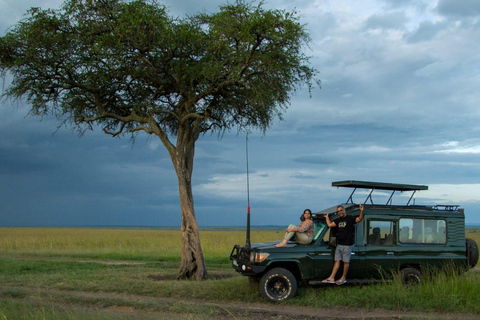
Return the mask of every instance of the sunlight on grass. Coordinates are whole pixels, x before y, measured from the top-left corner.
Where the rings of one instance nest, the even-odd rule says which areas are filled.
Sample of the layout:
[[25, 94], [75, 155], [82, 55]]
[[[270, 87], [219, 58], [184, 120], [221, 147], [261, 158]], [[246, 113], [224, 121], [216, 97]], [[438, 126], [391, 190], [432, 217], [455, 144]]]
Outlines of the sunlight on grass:
[[470, 238], [474, 240], [479, 246], [480, 244], [480, 228], [467, 228], [466, 231], [466, 238]]
[[[20, 255], [77, 257], [82, 256], [93, 258], [118, 259], [172, 260], [179, 259], [181, 248], [181, 230], [131, 229], [109, 229], [55, 228], [0, 228], [0, 252]], [[210, 259], [227, 261], [234, 244], [245, 244], [245, 231], [211, 231], [207, 230], [200, 232], [202, 247], [206, 260]], [[279, 238], [278, 233], [274, 231], [252, 231], [251, 240], [257, 242], [271, 241]]]

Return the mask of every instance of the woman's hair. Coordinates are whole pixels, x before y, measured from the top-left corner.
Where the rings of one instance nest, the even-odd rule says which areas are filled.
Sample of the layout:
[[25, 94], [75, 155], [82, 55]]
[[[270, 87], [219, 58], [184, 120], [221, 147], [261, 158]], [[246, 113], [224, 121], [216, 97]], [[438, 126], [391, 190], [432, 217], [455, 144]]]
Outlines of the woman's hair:
[[308, 211], [312, 217], [312, 213], [310, 209], [305, 209], [303, 213], [300, 218], [300, 219], [302, 222], [305, 221], [305, 217], [304, 216], [305, 212], [306, 212]]

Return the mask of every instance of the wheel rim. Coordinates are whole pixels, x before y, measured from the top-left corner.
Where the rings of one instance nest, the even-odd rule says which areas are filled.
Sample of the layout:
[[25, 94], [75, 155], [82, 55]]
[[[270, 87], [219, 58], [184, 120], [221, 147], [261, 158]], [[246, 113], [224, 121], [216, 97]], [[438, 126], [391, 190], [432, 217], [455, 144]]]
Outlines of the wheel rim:
[[289, 284], [287, 280], [283, 278], [279, 277], [275, 277], [268, 282], [267, 289], [269, 294], [274, 297], [279, 298], [287, 294], [289, 288]]

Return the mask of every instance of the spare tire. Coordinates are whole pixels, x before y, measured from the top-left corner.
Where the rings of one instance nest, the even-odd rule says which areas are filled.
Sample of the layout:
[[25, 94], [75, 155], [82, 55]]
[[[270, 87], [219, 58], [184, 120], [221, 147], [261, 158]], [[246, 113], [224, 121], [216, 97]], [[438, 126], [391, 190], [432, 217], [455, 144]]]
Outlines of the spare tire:
[[478, 247], [476, 243], [473, 239], [467, 238], [466, 239], [466, 250], [467, 264], [469, 268], [473, 268], [477, 265], [479, 257], [479, 251]]

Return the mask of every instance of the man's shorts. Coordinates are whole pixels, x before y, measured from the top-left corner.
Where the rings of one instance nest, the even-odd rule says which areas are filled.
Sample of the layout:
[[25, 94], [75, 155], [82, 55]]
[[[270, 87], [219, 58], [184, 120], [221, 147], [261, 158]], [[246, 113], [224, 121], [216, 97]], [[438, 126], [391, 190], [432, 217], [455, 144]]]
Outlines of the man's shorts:
[[337, 245], [335, 252], [335, 261], [339, 261], [340, 260], [344, 262], [349, 263], [351, 258], [351, 254], [352, 252], [353, 246]]

